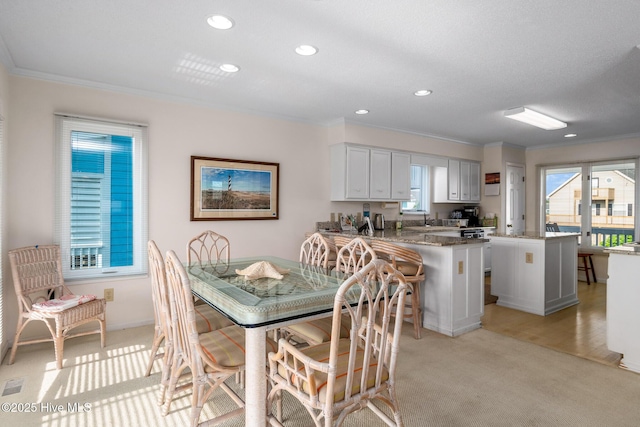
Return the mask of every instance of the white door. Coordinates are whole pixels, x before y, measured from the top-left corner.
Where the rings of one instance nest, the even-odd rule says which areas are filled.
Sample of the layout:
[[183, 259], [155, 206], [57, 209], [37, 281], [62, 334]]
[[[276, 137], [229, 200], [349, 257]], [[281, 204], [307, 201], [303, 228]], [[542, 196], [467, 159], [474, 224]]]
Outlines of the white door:
[[524, 216], [525, 208], [525, 197], [524, 166], [507, 165], [506, 172], [507, 176], [506, 189], [506, 230], [507, 234], [525, 232], [525, 220]]

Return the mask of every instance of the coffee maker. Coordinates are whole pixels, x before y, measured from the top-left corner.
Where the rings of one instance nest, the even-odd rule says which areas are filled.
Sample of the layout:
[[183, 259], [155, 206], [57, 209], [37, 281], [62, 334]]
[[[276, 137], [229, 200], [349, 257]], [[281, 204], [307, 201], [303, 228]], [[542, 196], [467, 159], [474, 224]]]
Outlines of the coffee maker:
[[468, 227], [476, 227], [480, 225], [479, 214], [480, 210], [478, 206], [464, 206], [463, 211], [463, 218], [468, 218]]
[[457, 209], [451, 212], [451, 218], [466, 219], [466, 224], [463, 226], [470, 227], [476, 227], [480, 225], [479, 217], [479, 207], [475, 206], [465, 206], [461, 209]]

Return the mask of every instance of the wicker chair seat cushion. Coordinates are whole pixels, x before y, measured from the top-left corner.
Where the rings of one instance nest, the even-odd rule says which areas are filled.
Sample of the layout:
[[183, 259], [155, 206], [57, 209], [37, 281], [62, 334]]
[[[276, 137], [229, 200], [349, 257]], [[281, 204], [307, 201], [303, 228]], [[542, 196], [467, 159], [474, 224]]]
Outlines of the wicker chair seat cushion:
[[[215, 363], [224, 367], [234, 368], [245, 364], [245, 332], [243, 328], [237, 325], [233, 325], [199, 335], [199, 339], [201, 350]], [[278, 349], [277, 344], [273, 339], [266, 338], [266, 355], [270, 352], [277, 352]], [[205, 372], [213, 372], [216, 370], [206, 364]]]
[[[351, 343], [350, 339], [341, 339], [338, 344], [338, 360], [335, 386], [334, 391], [333, 401], [338, 402], [344, 400], [345, 396], [346, 382], [347, 377], [346, 373], [350, 355], [350, 347]], [[329, 361], [331, 341], [316, 345], [301, 350], [302, 353], [314, 360], [325, 363]], [[326, 389], [327, 383], [327, 374], [322, 372], [315, 371], [316, 389], [319, 401], [323, 403], [327, 401]], [[358, 369], [352, 385], [351, 395], [359, 394], [360, 388], [361, 376], [362, 368]], [[369, 366], [369, 377], [367, 383], [367, 387], [372, 387], [375, 382], [375, 375], [377, 367], [377, 362]], [[361, 366], [363, 362], [364, 350], [358, 348], [355, 359], [355, 366]], [[382, 381], [386, 381], [389, 376], [388, 370], [384, 367], [382, 375]], [[278, 371], [281, 376], [286, 375], [285, 369], [279, 365]], [[303, 385], [303, 390], [309, 394], [309, 386], [306, 381]], [[305, 369], [302, 365], [300, 369]]]
[[234, 323], [216, 310], [206, 304], [202, 305], [195, 305], [194, 308], [196, 316], [196, 329], [198, 333], [202, 334], [233, 325]]
[[95, 299], [58, 312], [42, 311], [36, 310], [32, 312], [32, 317], [49, 318], [57, 318], [61, 328], [65, 328], [87, 318], [97, 316], [105, 312], [106, 304], [106, 300], [101, 298], [97, 298]]
[[53, 299], [35, 303], [32, 305], [32, 309], [44, 312], [59, 312], [96, 299], [96, 295], [78, 295], [68, 294], [70, 295], [65, 295], [57, 299]]
[[[332, 328], [332, 317], [326, 317], [311, 321], [298, 323], [288, 326], [287, 329], [293, 333], [311, 340], [315, 343], [320, 343], [330, 341]], [[344, 316], [341, 323], [340, 334], [340, 338], [349, 338], [350, 334], [350, 319], [348, 316]]]
[[418, 273], [420, 266], [410, 262], [400, 261], [396, 261], [396, 269], [406, 276], [416, 276]]

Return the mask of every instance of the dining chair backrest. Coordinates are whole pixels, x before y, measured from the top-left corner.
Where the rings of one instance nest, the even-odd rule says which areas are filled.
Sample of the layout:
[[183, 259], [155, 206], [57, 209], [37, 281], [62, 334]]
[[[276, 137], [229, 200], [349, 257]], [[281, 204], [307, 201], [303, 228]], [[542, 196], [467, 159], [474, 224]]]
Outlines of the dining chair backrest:
[[[384, 367], [394, 372], [401, 334], [402, 322], [390, 323], [391, 314], [401, 314], [407, 288], [405, 277], [384, 260], [374, 259], [347, 279], [340, 287], [334, 299], [333, 315], [332, 344], [339, 341], [341, 336], [340, 327], [345, 318], [342, 313], [346, 312], [351, 328], [350, 349], [355, 352], [359, 348], [369, 353], [362, 362], [361, 391], [370, 387], [365, 384], [367, 367], [377, 365], [376, 379], [380, 379]], [[329, 364], [335, 365], [338, 360], [338, 346], [331, 345]], [[354, 365], [347, 374], [354, 380], [359, 377], [357, 369]], [[353, 295], [359, 295], [358, 303], [353, 305]], [[374, 359], [384, 361], [385, 365], [373, 363]]]
[[203, 374], [204, 370], [202, 363], [194, 353], [194, 349], [192, 345], [191, 339], [198, 340], [198, 334], [195, 325], [196, 320], [194, 306], [190, 284], [190, 280], [182, 264], [174, 251], [168, 251], [165, 260], [165, 265], [166, 275], [169, 293], [169, 301], [171, 316], [174, 347], [174, 351], [179, 353], [179, 357], [186, 361], [193, 371], [194, 379]]
[[377, 256], [374, 250], [360, 237], [355, 237], [338, 250], [336, 262], [336, 271], [348, 274], [352, 274], [358, 271], [371, 261], [377, 259]]
[[380, 258], [387, 260], [396, 269], [403, 274], [408, 284], [410, 296], [408, 296], [403, 318], [412, 320], [414, 329], [414, 335], [416, 339], [421, 339], [422, 316], [421, 303], [420, 282], [425, 281], [425, 275], [422, 255], [415, 250], [389, 242], [380, 240], [374, 240], [370, 243], [372, 248]]
[[[151, 354], [149, 359], [145, 376], [149, 376], [151, 372], [155, 359], [162, 357], [162, 376], [161, 380], [162, 388], [159, 398], [160, 405], [164, 402], [164, 388], [168, 379], [168, 373], [172, 344], [171, 323], [169, 303], [165, 271], [164, 259], [154, 240], [148, 240], [148, 252], [149, 270], [151, 281], [152, 299], [154, 310], [155, 328]], [[164, 352], [160, 354], [160, 346], [164, 341]]]
[[190, 266], [197, 265], [202, 268], [223, 266], [227, 266], [230, 258], [230, 242], [226, 237], [210, 230], [208, 230], [190, 239], [187, 245], [187, 264]]
[[302, 263], [314, 266], [326, 268], [329, 266], [330, 257], [331, 253], [329, 244], [321, 234], [316, 232], [306, 239], [304, 241], [301, 246], [299, 260]]
[[[407, 288], [405, 278], [386, 261], [377, 258], [343, 281], [334, 298], [331, 338], [330, 342], [299, 349], [285, 339], [280, 339], [277, 353], [270, 354], [270, 375], [273, 385], [268, 399], [273, 400], [284, 390], [300, 401], [314, 417], [316, 425], [337, 425], [336, 420], [342, 421], [348, 413], [365, 406], [373, 399], [386, 404], [396, 423], [386, 422], [390, 425], [402, 425], [399, 407], [395, 390], [395, 374], [401, 334], [402, 322], [391, 323], [392, 312], [400, 317]], [[341, 338], [341, 327], [345, 321], [349, 323], [351, 333], [349, 338]], [[383, 418], [390, 419], [381, 410], [373, 411]]]

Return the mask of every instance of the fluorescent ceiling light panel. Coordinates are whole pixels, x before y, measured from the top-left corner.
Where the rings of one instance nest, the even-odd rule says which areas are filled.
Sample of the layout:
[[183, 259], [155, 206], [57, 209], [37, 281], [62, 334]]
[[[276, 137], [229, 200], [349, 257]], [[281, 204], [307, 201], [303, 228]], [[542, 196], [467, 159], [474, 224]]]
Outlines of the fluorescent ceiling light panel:
[[503, 113], [505, 117], [535, 126], [547, 130], [552, 130], [561, 129], [567, 127], [567, 123], [558, 120], [524, 107], [519, 107], [508, 110]]

